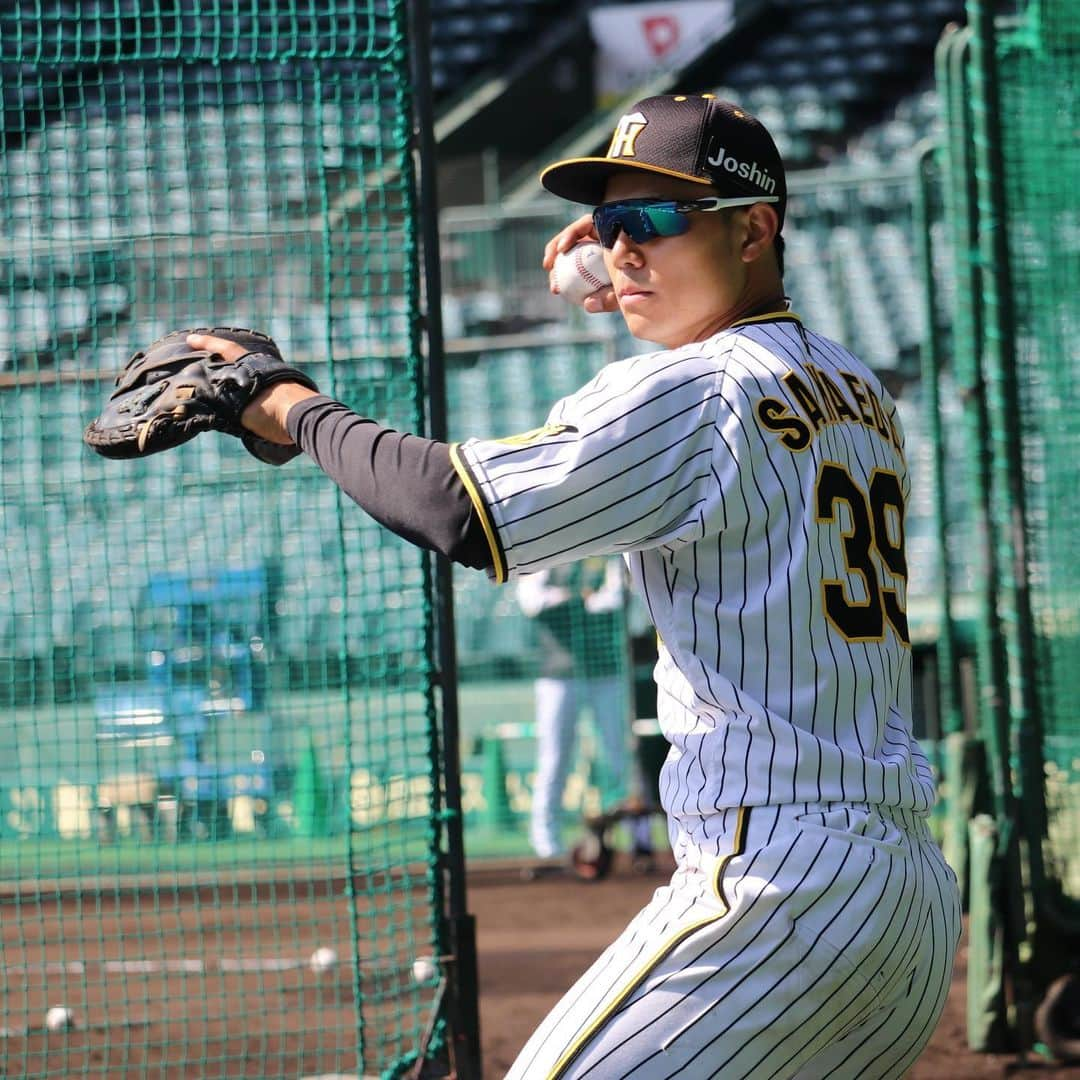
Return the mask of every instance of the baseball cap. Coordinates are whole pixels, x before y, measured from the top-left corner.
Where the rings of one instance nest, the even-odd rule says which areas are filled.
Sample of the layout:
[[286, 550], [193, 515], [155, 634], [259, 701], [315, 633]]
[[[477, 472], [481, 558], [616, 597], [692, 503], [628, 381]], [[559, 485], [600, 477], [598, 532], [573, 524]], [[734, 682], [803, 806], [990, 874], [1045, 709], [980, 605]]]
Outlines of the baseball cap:
[[636, 102], [618, 121], [605, 157], [572, 158], [549, 165], [540, 175], [543, 186], [557, 196], [588, 205], [598, 205], [603, 201], [606, 182], [616, 172], [636, 170], [676, 177], [710, 186], [722, 197], [760, 196], [777, 198], [774, 204], [782, 226], [786, 204], [786, 183], [783, 162], [770, 133], [759, 120], [735, 104], [710, 94], [653, 96]]

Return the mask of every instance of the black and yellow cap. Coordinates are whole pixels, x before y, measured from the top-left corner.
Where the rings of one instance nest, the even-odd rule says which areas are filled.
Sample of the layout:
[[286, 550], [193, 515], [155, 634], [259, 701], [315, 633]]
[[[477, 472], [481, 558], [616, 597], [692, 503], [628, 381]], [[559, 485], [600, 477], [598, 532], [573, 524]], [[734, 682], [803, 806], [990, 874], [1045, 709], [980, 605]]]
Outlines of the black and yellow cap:
[[772, 137], [761, 122], [734, 103], [708, 95], [659, 95], [638, 101], [618, 120], [606, 156], [568, 159], [548, 166], [540, 175], [543, 186], [557, 196], [588, 205], [598, 205], [603, 201], [606, 182], [616, 172], [638, 170], [676, 177], [711, 187], [720, 197], [772, 196], [782, 226], [786, 202], [786, 183], [783, 163]]

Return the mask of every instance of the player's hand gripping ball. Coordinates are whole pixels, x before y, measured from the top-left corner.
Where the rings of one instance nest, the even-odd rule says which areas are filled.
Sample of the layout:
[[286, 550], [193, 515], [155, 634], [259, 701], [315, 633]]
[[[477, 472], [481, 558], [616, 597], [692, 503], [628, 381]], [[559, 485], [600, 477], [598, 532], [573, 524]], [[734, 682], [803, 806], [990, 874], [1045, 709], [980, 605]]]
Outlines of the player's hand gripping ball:
[[581, 307], [589, 296], [610, 286], [611, 282], [604, 263], [602, 246], [595, 241], [586, 240], [578, 243], [571, 249], [556, 256], [550, 275], [550, 291]]
[[[242, 328], [217, 327], [172, 332], [135, 354], [116, 378], [115, 387], [101, 414], [86, 427], [83, 442], [105, 457], [124, 459], [141, 457], [178, 446], [205, 431], [216, 430], [238, 437], [253, 456], [268, 464], [281, 465], [301, 453], [296, 446], [270, 443], [244, 428], [240, 419], [245, 408], [263, 390], [279, 381], [293, 381], [317, 391], [315, 383], [304, 373], [286, 365], [273, 339], [260, 332]], [[216, 354], [192, 349], [185, 340], [191, 333], [208, 334], [239, 343], [250, 351], [233, 363]]]

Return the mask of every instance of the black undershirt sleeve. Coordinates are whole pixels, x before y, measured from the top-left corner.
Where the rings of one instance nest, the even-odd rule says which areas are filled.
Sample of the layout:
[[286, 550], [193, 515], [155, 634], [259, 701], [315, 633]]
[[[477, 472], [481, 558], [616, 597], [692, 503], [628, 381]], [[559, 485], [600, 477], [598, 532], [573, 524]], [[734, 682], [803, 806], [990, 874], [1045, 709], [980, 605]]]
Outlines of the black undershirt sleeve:
[[320, 394], [295, 404], [286, 415], [289, 435], [349, 497], [382, 525], [420, 547], [442, 553], [454, 561], [473, 568], [488, 569], [493, 566], [492, 553], [480, 521], [462, 481], [452, 466], [448, 444], [389, 429]]

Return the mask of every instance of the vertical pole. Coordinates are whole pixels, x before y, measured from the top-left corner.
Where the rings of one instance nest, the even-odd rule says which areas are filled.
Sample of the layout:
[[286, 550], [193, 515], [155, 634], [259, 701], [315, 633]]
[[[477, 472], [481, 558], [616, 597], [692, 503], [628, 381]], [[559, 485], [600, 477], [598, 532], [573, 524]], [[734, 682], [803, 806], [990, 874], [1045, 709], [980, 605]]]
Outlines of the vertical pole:
[[968, 797], [971, 786], [966, 765], [969, 736], [966, 732], [957, 665], [958, 650], [953, 608], [954, 581], [948, 543], [949, 538], [945, 435], [941, 412], [941, 384], [943, 373], [943, 348], [937, 309], [931, 229], [933, 191], [942, 184], [936, 165], [937, 146], [929, 144], [918, 154], [914, 190], [914, 211], [917, 249], [923, 286], [924, 326], [921, 354], [921, 385], [930, 446], [934, 528], [939, 556], [940, 586], [939, 628], [935, 646], [936, 701], [940, 727], [937, 759], [946, 793], [943, 810], [943, 853], [956, 873], [963, 898], [968, 895], [968, 820], [971, 810]]
[[982, 289], [985, 307], [984, 360], [988, 411], [991, 419], [991, 462], [995, 496], [995, 533], [1000, 553], [998, 564], [1002, 579], [1002, 596], [1009, 604], [1000, 621], [1006, 652], [1008, 694], [1006, 748], [1011, 764], [1010, 819], [1018, 826], [1005, 835], [1000, 850], [1005, 862], [1007, 902], [1014, 945], [1012, 961], [1016, 1023], [1021, 1051], [1033, 1045], [1034, 989], [1032, 985], [1032, 924], [1027, 907], [1045, 887], [1041, 841], [1044, 819], [1041, 779], [1029, 775], [1034, 762], [1041, 766], [1037, 705], [1031, 676], [1035, 661], [1029, 589], [1020, 395], [1016, 367], [1014, 320], [994, 15], [991, 5], [981, 0], [968, 0], [967, 9], [971, 28], [971, 94]]
[[1006, 725], [1006, 672], [998, 620], [999, 576], [992, 518], [992, 482], [989, 447], [990, 429], [979, 346], [984, 318], [976, 243], [977, 228], [971, 178], [969, 104], [965, 74], [972, 30], [967, 27], [945, 32], [936, 54], [937, 79], [945, 103], [945, 216], [950, 225], [957, 288], [953, 325], [953, 372], [958, 394], [964, 403], [964, 434], [967, 445], [968, 482], [973, 506], [974, 601], [973, 624], [978, 686], [976, 708], [979, 733], [990, 749], [990, 775], [995, 814], [1001, 823], [1009, 817], [1004, 732]]
[[[435, 559], [435, 591], [438, 668], [436, 675], [441, 692], [443, 816], [446, 837], [444, 919], [449, 954], [447, 1007], [456, 1076], [461, 1080], [479, 1080], [481, 1073], [475, 919], [467, 910], [459, 738], [459, 724], [452, 571], [449, 561], [442, 556]], [[413, 86], [414, 138], [426, 324], [428, 435], [437, 439], [447, 439], [447, 419], [441, 297], [436, 156], [430, 62], [430, 13], [427, 0], [409, 0], [410, 63]]]
[[[945, 220], [949, 223], [956, 286], [952, 368], [957, 392], [963, 403], [966, 479], [972, 503], [973, 625], [977, 680], [975, 706], [978, 736], [986, 750], [995, 828], [992, 837], [1004, 846], [1014, 831], [1005, 734], [1007, 730], [1006, 672], [999, 624], [997, 550], [994, 542], [990, 456], [990, 428], [980, 351], [984, 315], [976, 240], [977, 226], [972, 179], [970, 104], [967, 75], [972, 28], [947, 28], [935, 53], [937, 84], [941, 91], [945, 136], [943, 147]], [[980, 973], [981, 985], [968, 984], [970, 1046], [996, 1050], [1008, 1026], [1004, 967], [1011, 968], [1011, 953], [1001, 967]], [[975, 860], [968, 834], [953, 841], [966, 852], [969, 906], [994, 913], [1003, 927], [1010, 919], [1001, 884], [1003, 859]], [[989, 922], [971, 924], [971, 932], [995, 936], [999, 929]], [[978, 943], [993, 951], [990, 941]]]
[[[973, 31], [971, 42], [971, 93], [978, 221], [978, 247], [985, 312], [983, 346], [987, 399], [991, 425], [991, 465], [1000, 507], [996, 524], [1003, 591], [1014, 608], [1003, 621], [1007, 650], [1010, 718], [1013, 738], [1027, 736], [1037, 714], [1030, 674], [1035, 669], [1029, 586], [1020, 396], [1016, 366], [1014, 318], [1006, 201], [993, 11], [983, 0], [968, 0], [968, 12]], [[1028, 794], [1022, 769], [1014, 778], [1016, 796], [1022, 801]]]
[[[322, 109], [324, 94], [321, 68], [314, 65], [314, 96], [316, 113], [320, 210], [323, 299], [327, 313], [324, 344], [330, 393], [334, 393], [338, 384], [332, 319], [334, 290], [334, 244], [337, 231], [334, 226], [322, 135], [324, 121]], [[359, 932], [361, 923], [357, 891], [357, 855], [350, 793], [346, 798], [347, 825], [344, 832], [347, 869], [345, 891], [349, 915], [350, 943], [353, 957], [360, 957], [364, 951]], [[348, 672], [348, 643], [343, 622], [337, 639], [342, 704], [344, 713], [345, 774], [351, 789], [351, 778], [354, 774], [354, 717], [352, 685]], [[353, 965], [353, 997], [355, 1016], [358, 1072], [364, 1073], [368, 1049], [367, 1016], [367, 985], [361, 963]], [[341, 492], [335, 496], [336, 551], [340, 572], [344, 575], [346, 544]], [[349, 243], [347, 228], [344, 232], [346, 250]]]
[[948, 541], [944, 435], [941, 417], [940, 384], [942, 361], [942, 346], [934, 300], [934, 272], [930, 230], [931, 225], [930, 194], [935, 148], [928, 145], [919, 156], [914, 190], [916, 239], [921, 273], [924, 285], [924, 330], [921, 354], [921, 384], [925, 395], [924, 408], [928, 419], [933, 485], [934, 526], [940, 557], [940, 632], [937, 644], [939, 700], [942, 735], [963, 731], [963, 725], [955, 667], [956, 646], [952, 607], [952, 578], [947, 546]]

